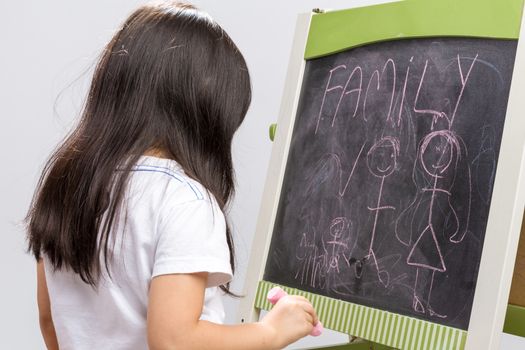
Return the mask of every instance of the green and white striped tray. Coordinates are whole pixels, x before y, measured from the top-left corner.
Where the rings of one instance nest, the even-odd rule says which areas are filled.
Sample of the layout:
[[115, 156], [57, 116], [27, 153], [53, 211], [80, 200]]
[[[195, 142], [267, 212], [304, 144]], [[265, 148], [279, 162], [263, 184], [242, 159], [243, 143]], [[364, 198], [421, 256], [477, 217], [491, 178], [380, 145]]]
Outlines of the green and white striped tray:
[[259, 281], [255, 302], [255, 307], [264, 310], [270, 310], [272, 306], [266, 298], [268, 291], [275, 286], [279, 286], [289, 294], [301, 295], [309, 299], [316, 310], [325, 328], [362, 338], [367, 340], [399, 349], [406, 350], [464, 350], [467, 332], [463, 330], [441, 325], [394, 313], [331, 298], [292, 288], [265, 281]]

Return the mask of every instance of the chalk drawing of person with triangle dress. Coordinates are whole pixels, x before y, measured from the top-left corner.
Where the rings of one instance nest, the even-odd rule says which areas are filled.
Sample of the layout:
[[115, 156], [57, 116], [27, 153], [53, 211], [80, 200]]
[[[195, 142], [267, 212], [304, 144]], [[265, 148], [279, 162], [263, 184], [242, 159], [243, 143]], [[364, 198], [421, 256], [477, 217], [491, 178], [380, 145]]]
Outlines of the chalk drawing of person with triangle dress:
[[[457, 244], [463, 240], [468, 230], [468, 223], [470, 212], [470, 190], [468, 191], [466, 224], [461, 222], [460, 216], [451, 201], [452, 192], [458, 166], [461, 160], [463, 141], [451, 130], [438, 130], [427, 134], [420, 143], [414, 172], [419, 172], [419, 181], [415, 175], [414, 180], [419, 188], [418, 195], [410, 207], [412, 211], [411, 222], [418, 221], [417, 230], [410, 229], [410, 236], [408, 240], [401, 237], [396, 226], [396, 235], [401, 242], [409, 247], [409, 251], [406, 261], [408, 265], [416, 267], [416, 273], [413, 294], [412, 308], [417, 312], [440, 318], [447, 318], [432, 308], [431, 299], [435, 274], [447, 271], [442, 245], [449, 243]], [[470, 184], [470, 169], [467, 164], [468, 183]], [[423, 292], [427, 292], [425, 301]]]

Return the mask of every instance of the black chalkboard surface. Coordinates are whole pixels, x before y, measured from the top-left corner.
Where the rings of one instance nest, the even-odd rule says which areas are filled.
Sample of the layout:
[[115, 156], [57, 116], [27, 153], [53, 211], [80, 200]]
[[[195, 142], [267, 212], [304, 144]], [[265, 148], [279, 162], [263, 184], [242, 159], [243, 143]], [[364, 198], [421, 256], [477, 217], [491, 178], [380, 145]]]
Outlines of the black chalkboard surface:
[[494, 182], [516, 48], [516, 41], [466, 38], [424, 38], [376, 43], [320, 58], [307, 61], [297, 113], [264, 276], [265, 280], [323, 295], [463, 329], [468, 327]]

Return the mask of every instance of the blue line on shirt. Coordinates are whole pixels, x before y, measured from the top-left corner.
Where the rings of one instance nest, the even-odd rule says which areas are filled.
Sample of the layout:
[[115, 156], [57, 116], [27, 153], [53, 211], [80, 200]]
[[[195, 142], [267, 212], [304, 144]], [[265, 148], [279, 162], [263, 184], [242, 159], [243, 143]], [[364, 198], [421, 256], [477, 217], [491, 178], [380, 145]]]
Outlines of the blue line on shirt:
[[[172, 169], [165, 167], [156, 166], [152, 165], [144, 164], [139, 164], [141, 165], [136, 165], [131, 169], [142, 169], [146, 168], [161, 169], [169, 173], [169, 175], [170, 175], [175, 178], [179, 181], [182, 182], [187, 182], [183, 179], [182, 179], [175, 174], [171, 172]], [[153, 169], [148, 169], [151, 170]]]
[[[152, 165], [146, 164], [139, 164], [141, 165], [136, 165], [136, 167], [147, 167], [151, 168], [160, 169], [166, 170], [171, 172], [173, 169], [166, 167]], [[199, 189], [189, 182], [183, 179], [177, 178], [179, 181], [187, 183], [193, 190], [195, 193], [195, 191], [198, 192], [201, 197], [203, 197], [203, 195], [199, 190]], [[177, 176], [174, 174], [172, 174], [172, 176]]]
[[204, 198], [201, 192], [197, 189], [190, 183], [186, 181], [179, 178], [173, 174], [169, 172], [161, 170], [156, 170], [144, 168], [140, 168], [143, 167], [147, 167], [160, 169], [171, 170], [168, 168], [160, 167], [141, 164], [143, 165], [132, 167], [131, 171], [155, 172], [165, 174], [175, 179], [188, 185], [192, 190], [198, 199], [202, 199]]

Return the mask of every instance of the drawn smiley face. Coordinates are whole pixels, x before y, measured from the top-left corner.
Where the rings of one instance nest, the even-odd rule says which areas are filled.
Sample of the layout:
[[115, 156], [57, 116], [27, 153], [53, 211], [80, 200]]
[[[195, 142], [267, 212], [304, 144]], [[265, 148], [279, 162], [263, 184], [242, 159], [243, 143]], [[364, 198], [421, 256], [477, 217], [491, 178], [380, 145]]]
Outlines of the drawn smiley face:
[[370, 172], [377, 177], [389, 176], [395, 169], [397, 162], [397, 158], [399, 155], [399, 141], [394, 137], [388, 136], [381, 139], [372, 146], [367, 155], [367, 164]]
[[455, 154], [459, 152], [459, 144], [457, 139], [452, 132], [445, 130], [440, 130], [428, 134], [421, 143], [420, 160], [424, 169], [429, 175], [436, 176], [441, 176], [451, 165], [455, 157]]

